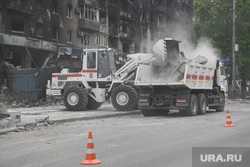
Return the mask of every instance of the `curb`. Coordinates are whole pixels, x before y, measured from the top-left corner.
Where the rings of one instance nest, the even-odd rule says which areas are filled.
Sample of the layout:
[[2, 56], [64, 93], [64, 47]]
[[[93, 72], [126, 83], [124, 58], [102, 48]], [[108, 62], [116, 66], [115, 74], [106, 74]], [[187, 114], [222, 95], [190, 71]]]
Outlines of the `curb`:
[[11, 132], [18, 132], [18, 128], [16, 127], [12, 127], [10, 128], [5, 129], [1, 130], [0, 131], [0, 135], [5, 134]]
[[[124, 116], [137, 115], [141, 114], [141, 111], [137, 110], [136, 111], [132, 111], [125, 113], [110, 114], [98, 116], [83, 117], [73, 118], [66, 119], [50, 120], [47, 123], [46, 121], [47, 125], [54, 124], [59, 124], [63, 123], [79, 121], [83, 120], [87, 120], [102, 119], [116, 117]], [[0, 130], [0, 135], [5, 134], [11, 132], [17, 132], [24, 129], [24, 127], [29, 127], [36, 126], [40, 123], [46, 123], [44, 122], [40, 122], [34, 121], [36, 122], [20, 123], [15, 124], [15, 127], [6, 129]]]
[[87, 120], [100, 119], [109, 118], [123, 116], [136, 115], [141, 114], [141, 111], [133, 111], [131, 112], [126, 113], [114, 114], [110, 114], [98, 116], [85, 117], [73, 118], [66, 119], [54, 120], [48, 122], [51, 123], [59, 123], [60, 125], [60, 123], [75, 122], [73, 121]]

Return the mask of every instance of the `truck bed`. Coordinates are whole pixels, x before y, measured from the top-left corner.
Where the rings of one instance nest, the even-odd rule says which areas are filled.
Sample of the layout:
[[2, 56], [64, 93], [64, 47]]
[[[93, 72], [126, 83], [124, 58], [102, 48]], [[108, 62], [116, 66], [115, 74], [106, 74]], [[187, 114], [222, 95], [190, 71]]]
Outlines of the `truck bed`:
[[191, 62], [187, 63], [186, 62], [181, 65], [176, 67], [162, 66], [154, 66], [151, 64], [140, 64], [138, 68], [135, 83], [136, 86], [158, 86], [183, 87], [187, 87], [191, 89], [212, 89], [214, 77], [214, 74], [215, 68], [200, 64]]

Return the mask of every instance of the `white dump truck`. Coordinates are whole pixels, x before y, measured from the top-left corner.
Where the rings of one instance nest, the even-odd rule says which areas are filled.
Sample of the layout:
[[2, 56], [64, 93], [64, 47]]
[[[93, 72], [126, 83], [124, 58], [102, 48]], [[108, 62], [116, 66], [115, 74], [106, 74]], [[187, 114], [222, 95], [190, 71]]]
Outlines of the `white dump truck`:
[[167, 114], [170, 109], [175, 109], [189, 116], [193, 116], [197, 114], [205, 114], [208, 107], [217, 111], [223, 111], [225, 104], [225, 98], [227, 91], [227, 81], [222, 62], [219, 62], [216, 58], [212, 60], [208, 60], [207, 58], [200, 56], [190, 59], [186, 58], [184, 54], [179, 52], [179, 42], [170, 38], [166, 38], [154, 46], [153, 50], [154, 54], [150, 62], [144, 63], [140, 63], [137, 69], [137, 72], [135, 80], [135, 85], [139, 92], [139, 98], [138, 107], [144, 116], [153, 116], [161, 114]]

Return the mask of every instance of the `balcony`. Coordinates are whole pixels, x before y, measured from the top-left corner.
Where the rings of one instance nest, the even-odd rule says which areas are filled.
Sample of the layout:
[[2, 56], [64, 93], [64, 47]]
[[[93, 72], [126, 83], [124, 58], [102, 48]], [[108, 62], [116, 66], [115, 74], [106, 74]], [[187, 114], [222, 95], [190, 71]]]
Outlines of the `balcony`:
[[6, 8], [12, 12], [16, 12], [19, 15], [28, 16], [32, 16], [33, 14], [31, 8], [30, 9], [29, 5], [25, 4], [23, 4], [20, 2], [13, 1], [9, 1], [6, 5]]
[[119, 14], [121, 19], [126, 20], [133, 20], [133, 18], [132, 18], [130, 13], [125, 12], [121, 11]]
[[129, 41], [130, 42], [134, 40], [133, 37], [132, 33], [128, 32], [127, 33], [123, 32], [122, 32], [118, 34], [120, 35], [119, 36], [121, 40], [125, 41]]
[[83, 29], [95, 32], [99, 32], [100, 25], [101, 24], [95, 21], [84, 19], [79, 19], [79, 29]]
[[100, 33], [102, 33], [106, 34], [108, 30], [108, 26], [105, 24], [100, 24], [100, 28], [99, 29]]

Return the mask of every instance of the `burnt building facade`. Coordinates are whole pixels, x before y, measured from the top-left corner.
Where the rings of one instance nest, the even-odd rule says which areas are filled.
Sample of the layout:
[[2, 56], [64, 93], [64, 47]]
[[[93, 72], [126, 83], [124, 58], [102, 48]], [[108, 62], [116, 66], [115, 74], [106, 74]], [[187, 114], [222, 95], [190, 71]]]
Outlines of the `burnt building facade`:
[[152, 44], [160, 38], [168, 37], [172, 37], [175, 30], [192, 22], [192, 8], [193, 0], [99, 0], [10, 0], [8, 1], [0, 0], [0, 46], [1, 60], [7, 60], [16, 66], [20, 65], [24, 68], [28, 68], [42, 65], [49, 52], [55, 52], [58, 46], [65, 45], [71, 45], [83, 48], [100, 48], [109, 46], [117, 50], [118, 54], [124, 54], [138, 52], [150, 52]]
[[[176, 37], [172, 31], [187, 29], [188, 25], [192, 22], [193, 12], [192, 5], [194, 0], [7, 0], [0, 0], [0, 63], [1, 67], [4, 62], [10, 64], [14, 67], [25, 68], [33, 68], [38, 69], [42, 67], [46, 59], [50, 53], [56, 53], [59, 46], [74, 46], [82, 48], [103, 48], [107, 46], [114, 48], [120, 56], [124, 58], [128, 53], [133, 53], [142, 52], [146, 53], [151, 52], [151, 47], [158, 39], [168, 37]], [[4, 84], [2, 69], [0, 69], [0, 85]]]

